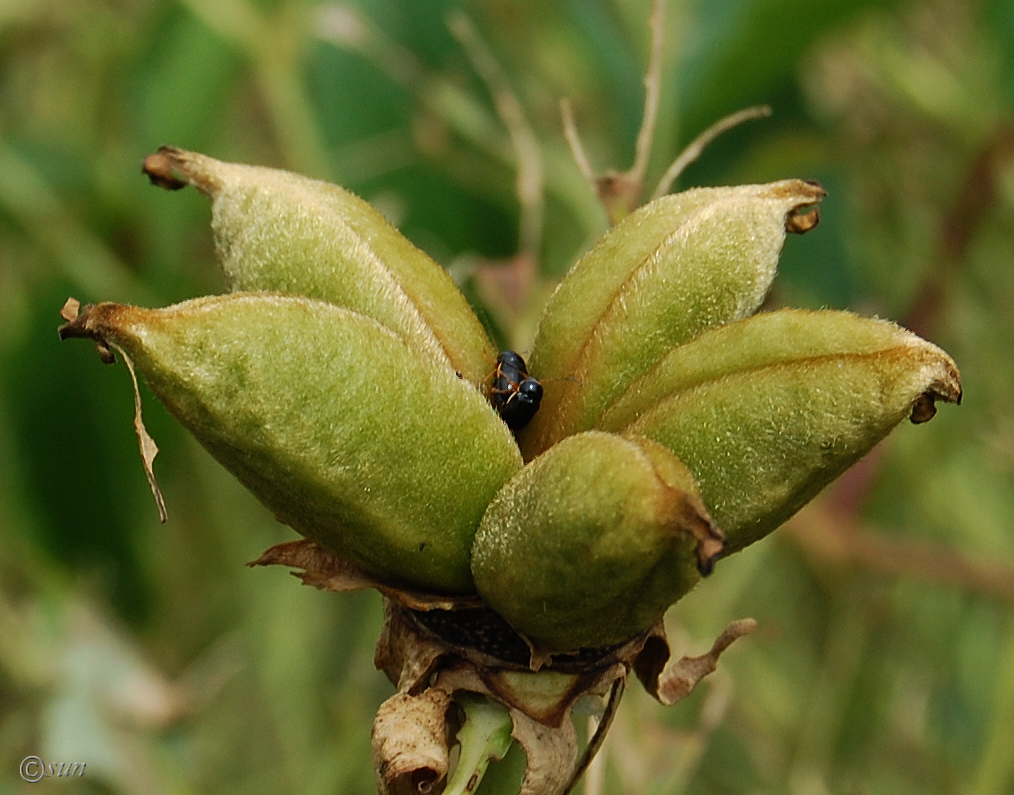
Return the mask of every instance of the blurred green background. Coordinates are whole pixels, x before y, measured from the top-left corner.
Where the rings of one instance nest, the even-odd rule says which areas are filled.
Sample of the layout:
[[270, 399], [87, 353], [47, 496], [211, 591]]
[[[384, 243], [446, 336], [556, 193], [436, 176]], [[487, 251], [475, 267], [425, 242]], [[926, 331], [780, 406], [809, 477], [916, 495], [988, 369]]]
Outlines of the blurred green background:
[[[649, 43], [649, 0], [431, 0], [364, 0], [349, 4], [287, 0], [0, 0], [0, 793], [371, 793], [369, 737], [373, 711], [393, 689], [371, 663], [381, 606], [377, 594], [329, 595], [301, 586], [284, 571], [243, 567], [269, 545], [292, 537], [186, 436], [146, 392], [146, 423], [163, 450], [155, 465], [169, 508], [170, 524], [159, 525], [131, 430], [132, 398], [124, 367], [104, 368], [84, 344], [59, 345], [57, 313], [66, 297], [160, 305], [224, 289], [213, 259], [206, 201], [190, 189], [173, 195], [151, 187], [139, 172], [142, 158], [165, 142], [232, 160], [282, 166], [339, 182], [377, 204], [417, 243], [451, 270], [502, 343], [526, 348], [547, 291], [605, 225], [603, 212], [569, 156], [560, 128], [558, 101], [570, 97], [591, 160], [599, 170], [629, 166], [640, 120]], [[948, 350], [962, 368], [966, 401], [919, 428], [906, 425], [783, 530], [728, 562], [668, 615], [679, 652], [700, 654], [729, 620], [752, 614], [762, 628], [730, 651], [715, 674], [689, 700], [666, 710], [632, 686], [586, 793], [1014, 794], [1014, 4], [1007, 0], [904, 2], [853, 0], [669, 0], [658, 134], [648, 172], [650, 186], [687, 141], [720, 117], [749, 105], [769, 103], [775, 115], [728, 132], [683, 175], [678, 186], [733, 184], [796, 176], [820, 180], [829, 191], [818, 231], [788, 241], [770, 305], [845, 307], [902, 321]], [[84, 778], [24, 784], [17, 766], [30, 753], [49, 761], [87, 762]], [[528, 189], [515, 188], [520, 164]]]

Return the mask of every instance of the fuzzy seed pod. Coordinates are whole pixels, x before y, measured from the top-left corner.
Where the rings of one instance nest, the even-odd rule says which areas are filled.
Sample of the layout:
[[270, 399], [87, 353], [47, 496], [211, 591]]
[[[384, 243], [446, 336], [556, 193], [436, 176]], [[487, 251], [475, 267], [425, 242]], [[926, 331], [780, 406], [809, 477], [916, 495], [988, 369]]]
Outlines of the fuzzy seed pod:
[[954, 362], [939, 348], [894, 324], [838, 311], [781, 310], [712, 329], [676, 348], [609, 405], [598, 424], [602, 430], [636, 432], [660, 442], [686, 463], [697, 479], [705, 502], [728, 536], [727, 553], [741, 549], [772, 531], [875, 445], [908, 415], [917, 423], [933, 417], [933, 401], [960, 402], [960, 378]]
[[485, 513], [473, 546], [472, 569], [479, 594], [542, 652], [568, 652], [622, 642], [656, 624], [666, 609], [692, 587], [722, 549], [723, 537], [700, 500], [692, 474], [667, 449], [646, 439], [590, 431], [566, 439], [529, 464], [502, 489]]
[[[540, 413], [518, 438], [527, 460], [565, 436], [591, 428], [607, 404], [671, 349], [712, 326], [749, 316], [759, 307], [773, 278], [787, 227], [800, 232], [815, 225], [815, 205], [825, 194], [820, 187], [797, 179], [762, 185], [697, 189], [655, 200], [625, 218], [573, 267], [551, 298], [540, 323], [529, 365], [546, 389]], [[810, 222], [802, 226], [791, 222], [802, 213]]]
[[415, 246], [369, 204], [341, 187], [278, 169], [227, 163], [202, 155], [166, 146], [145, 160], [145, 170], [155, 183], [172, 189], [192, 184], [212, 199], [212, 226], [218, 255], [233, 290], [279, 292], [319, 299], [367, 315], [399, 335], [423, 356], [460, 374], [476, 387], [487, 377], [497, 353], [449, 274]]
[[473, 592], [469, 563], [473, 535], [489, 501], [522, 464], [513, 437], [478, 391], [446, 369], [439, 368], [374, 319], [317, 300], [261, 293], [240, 293], [192, 300], [160, 310], [105, 303], [88, 307], [61, 331], [63, 336], [86, 336], [125, 350], [156, 394], [183, 425], [283, 522], [384, 582], [446, 594]]

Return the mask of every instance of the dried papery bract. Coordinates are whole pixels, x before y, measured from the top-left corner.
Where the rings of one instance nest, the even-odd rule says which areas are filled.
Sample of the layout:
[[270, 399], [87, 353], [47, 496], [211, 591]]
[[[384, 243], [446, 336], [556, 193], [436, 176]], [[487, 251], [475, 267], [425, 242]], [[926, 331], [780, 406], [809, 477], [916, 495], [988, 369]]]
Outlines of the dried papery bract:
[[687, 697], [702, 679], [715, 671], [720, 657], [736, 640], [755, 631], [758, 623], [750, 617], [731, 622], [723, 631], [704, 655], [671, 658], [668, 646], [663, 637], [657, 636], [650, 638], [656, 643], [650, 650], [647, 645], [635, 661], [635, 671], [645, 687], [663, 705], [670, 706]]
[[400, 692], [382, 704], [375, 718], [372, 734], [373, 757], [378, 778], [378, 788], [383, 795], [424, 795], [431, 792], [436, 793], [447, 775], [450, 765], [450, 756], [447, 715], [452, 706], [451, 694], [443, 690], [429, 689], [418, 696]]
[[[386, 672], [399, 691], [382, 707], [384, 748], [395, 755], [376, 758], [378, 770], [389, 771], [397, 768], [394, 756], [419, 744], [420, 729], [406, 724], [401, 737], [392, 737], [393, 715], [409, 716], [421, 709], [427, 713], [423, 725], [429, 726], [434, 704], [444, 704], [442, 694], [457, 693], [477, 694], [506, 707], [513, 737], [525, 750], [528, 766], [518, 795], [561, 795], [570, 791], [601, 743], [631, 670], [635, 670], [650, 693], [664, 703], [674, 703], [689, 694], [697, 683], [714, 670], [718, 658], [735, 639], [751, 631], [756, 623], [747, 618], [730, 625], [704, 656], [673, 658], [661, 625], [633, 639], [600, 663], [591, 663], [581, 673], [566, 673], [550, 668], [536, 672], [521, 671], [473, 650], [450, 644], [423, 628], [394, 599], [387, 604], [384, 627], [377, 652], [377, 666]], [[600, 704], [602, 732], [592, 738], [582, 753], [571, 714], [576, 702], [594, 699]], [[435, 733], [424, 727], [421, 734], [429, 746]], [[424, 755], [415, 755], [424, 770], [429, 771]], [[457, 721], [448, 717], [449, 726], [456, 727]]]

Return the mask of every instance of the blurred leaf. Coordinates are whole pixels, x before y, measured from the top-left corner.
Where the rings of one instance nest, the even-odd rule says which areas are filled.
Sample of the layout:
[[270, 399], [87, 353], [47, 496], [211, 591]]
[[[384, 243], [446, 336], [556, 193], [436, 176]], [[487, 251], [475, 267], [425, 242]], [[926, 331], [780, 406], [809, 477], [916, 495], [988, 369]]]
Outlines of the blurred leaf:
[[826, 0], [818, 4], [787, 0], [721, 0], [709, 3], [698, 19], [699, 25], [692, 40], [693, 46], [680, 72], [682, 94], [685, 98], [684, 124], [691, 135], [719, 118], [740, 108], [771, 100], [768, 94], [787, 82], [791, 85], [797, 79], [800, 58], [826, 33], [841, 30], [860, 17], [874, 10], [884, 13], [900, 3], [896, 0]]

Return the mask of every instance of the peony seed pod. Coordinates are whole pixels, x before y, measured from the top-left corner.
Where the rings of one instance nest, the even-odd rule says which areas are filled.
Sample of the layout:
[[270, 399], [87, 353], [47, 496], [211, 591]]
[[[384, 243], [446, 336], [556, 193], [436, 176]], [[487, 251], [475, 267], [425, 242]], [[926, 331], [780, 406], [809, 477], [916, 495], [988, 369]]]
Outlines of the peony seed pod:
[[444, 368], [439, 368], [375, 320], [322, 301], [264, 293], [236, 294], [191, 300], [165, 309], [147, 309], [108, 303], [90, 306], [60, 331], [63, 336], [86, 336], [125, 350], [157, 396], [189, 431], [282, 521], [385, 583], [443, 594], [473, 593], [469, 562], [473, 535], [490, 500], [522, 464], [512, 435], [479, 392]]
[[488, 375], [496, 354], [482, 327], [448, 273], [414, 245], [369, 204], [341, 187], [282, 170], [222, 162], [207, 156], [165, 146], [145, 160], [144, 170], [156, 184], [172, 189], [192, 184], [212, 199], [212, 226], [218, 255], [233, 290], [281, 292], [324, 300], [374, 318], [432, 361], [462, 374], [463, 378], [478, 387]]
[[611, 404], [598, 424], [602, 430], [636, 432], [660, 442], [686, 463], [697, 479], [705, 502], [728, 536], [727, 552], [739, 550], [772, 531], [866, 453], [906, 416], [921, 422], [933, 415], [933, 401], [960, 402], [960, 377], [954, 362], [939, 348], [890, 322], [833, 311], [780, 310], [712, 329], [673, 350]]
[[625, 218], [571, 269], [548, 303], [539, 327], [529, 365], [547, 389], [541, 411], [519, 438], [527, 460], [565, 436], [592, 428], [605, 406], [669, 350], [711, 326], [749, 316], [759, 307], [773, 278], [788, 225], [801, 231], [814, 225], [795, 226], [791, 221], [800, 214], [815, 220], [815, 204], [825, 195], [821, 187], [795, 179], [763, 185], [697, 189], [655, 200]]
[[475, 538], [472, 553], [472, 569], [478, 593], [540, 652], [557, 653], [604, 646], [625, 641], [659, 622], [665, 610], [696, 583], [722, 549], [723, 535], [708, 515], [690, 471], [664, 447], [646, 439], [590, 431], [566, 439], [528, 465], [506, 484], [487, 509]]

